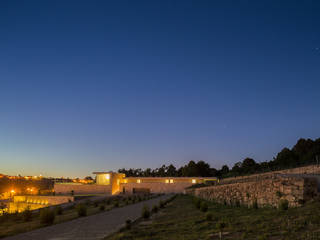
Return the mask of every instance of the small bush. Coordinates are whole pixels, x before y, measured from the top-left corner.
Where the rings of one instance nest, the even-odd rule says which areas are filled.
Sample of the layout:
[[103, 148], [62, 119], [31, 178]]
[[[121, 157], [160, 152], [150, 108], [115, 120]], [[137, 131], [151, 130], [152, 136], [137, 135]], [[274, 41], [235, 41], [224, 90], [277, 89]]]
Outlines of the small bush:
[[97, 201], [95, 201], [93, 205], [94, 205], [95, 208], [99, 206], [99, 202]]
[[289, 204], [288, 200], [282, 199], [281, 201], [280, 199], [279, 205], [280, 206], [278, 206], [280, 210], [288, 210]]
[[22, 217], [25, 222], [31, 221], [32, 219], [32, 210], [31, 212], [30, 208], [26, 208], [25, 211], [22, 212]]
[[201, 200], [199, 199], [197, 199], [195, 203], [196, 206], [199, 210], [201, 206]]
[[208, 209], [208, 204], [206, 202], [202, 202], [200, 208], [200, 209], [202, 212], [206, 212]]
[[208, 221], [212, 221], [213, 220], [213, 216], [212, 213], [207, 213], [206, 216], [206, 220]]
[[55, 213], [58, 215], [62, 215], [63, 214], [63, 210], [61, 206], [57, 206], [55, 209]]
[[224, 221], [220, 221], [216, 223], [216, 228], [220, 231], [221, 231], [226, 227], [226, 223]]
[[253, 202], [252, 208], [254, 209], [258, 209], [258, 204], [256, 200]]
[[158, 211], [158, 206], [156, 205], [154, 205], [152, 209], [153, 214], [154, 213], [157, 213]]
[[100, 205], [99, 209], [100, 211], [104, 211], [105, 210], [105, 206], [104, 205]]
[[49, 225], [53, 224], [55, 218], [55, 214], [54, 211], [51, 210], [47, 208], [46, 209], [42, 209], [40, 212], [40, 223], [42, 224]]
[[145, 204], [142, 210], [142, 216], [144, 219], [148, 219], [149, 218], [151, 214], [150, 213], [149, 207], [146, 205]]
[[131, 223], [133, 222], [129, 219], [127, 219], [126, 222], [126, 229], [130, 229], [131, 227]]
[[113, 205], [115, 207], [119, 207], [119, 202], [117, 201], [115, 201]]
[[86, 200], [85, 204], [86, 206], [90, 206], [92, 204], [91, 200]]
[[164, 208], [165, 206], [165, 205], [164, 201], [160, 200], [159, 202], [159, 206], [160, 208]]
[[87, 209], [86, 205], [82, 204], [78, 204], [80, 205], [77, 205], [77, 212], [79, 217], [82, 217], [87, 216]]

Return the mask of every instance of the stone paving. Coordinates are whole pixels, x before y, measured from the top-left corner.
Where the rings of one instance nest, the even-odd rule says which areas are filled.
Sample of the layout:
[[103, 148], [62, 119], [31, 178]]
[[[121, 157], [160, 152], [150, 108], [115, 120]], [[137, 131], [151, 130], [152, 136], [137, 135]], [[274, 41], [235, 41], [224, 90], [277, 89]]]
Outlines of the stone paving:
[[42, 228], [28, 232], [5, 238], [4, 240], [71, 240], [96, 240], [101, 239], [119, 230], [124, 225], [126, 220], [130, 219], [133, 221], [140, 217], [142, 209], [145, 204], [149, 206], [150, 208], [161, 200], [168, 199], [172, 195], [165, 195], [145, 201], [114, 209], [101, 213], [76, 219], [71, 221]]

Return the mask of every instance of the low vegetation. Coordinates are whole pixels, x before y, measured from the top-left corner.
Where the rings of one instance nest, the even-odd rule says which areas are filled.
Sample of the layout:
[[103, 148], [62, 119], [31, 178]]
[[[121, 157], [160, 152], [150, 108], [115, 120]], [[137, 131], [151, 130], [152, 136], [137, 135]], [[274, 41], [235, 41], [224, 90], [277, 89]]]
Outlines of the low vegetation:
[[41, 227], [64, 222], [72, 220], [76, 218], [81, 217], [87, 216], [99, 213], [110, 210], [115, 207], [121, 207], [141, 201], [144, 199], [146, 200], [159, 195], [132, 195], [130, 196], [122, 196], [110, 197], [96, 201], [92, 201], [88, 200], [83, 203], [79, 204], [74, 204], [67, 208], [63, 208], [60, 206], [49, 208], [44, 208], [39, 211], [31, 211], [28, 209], [20, 213], [17, 213], [0, 215], [0, 238], [16, 234], [33, 230]]
[[[122, 231], [106, 238], [106, 240], [148, 240], [150, 239], [157, 240], [178, 239], [191, 240], [199, 239], [208, 240], [216, 239], [231, 240], [309, 240], [320, 239], [320, 202], [315, 202], [306, 204], [302, 207], [298, 208], [285, 208], [280, 209], [272, 208], [249, 208], [241, 206], [229, 206], [210, 202], [184, 195], [178, 195], [174, 201], [164, 207], [159, 209], [159, 213], [155, 214], [148, 220], [138, 221], [130, 224], [130, 228], [126, 228]], [[208, 208], [204, 213], [201, 209], [203, 203], [207, 204]], [[149, 221], [149, 224], [140, 224], [145, 221]]]

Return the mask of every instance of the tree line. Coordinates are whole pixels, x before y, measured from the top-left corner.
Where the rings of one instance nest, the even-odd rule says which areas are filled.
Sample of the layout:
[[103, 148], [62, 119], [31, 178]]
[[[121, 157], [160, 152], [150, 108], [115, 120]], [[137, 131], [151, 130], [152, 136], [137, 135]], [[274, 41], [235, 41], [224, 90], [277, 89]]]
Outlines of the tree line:
[[297, 142], [291, 149], [287, 148], [282, 149], [271, 161], [257, 162], [253, 159], [248, 157], [243, 160], [236, 163], [231, 169], [226, 165], [224, 165], [219, 169], [212, 168], [209, 164], [202, 160], [198, 161], [191, 160], [188, 164], [178, 168], [171, 164], [169, 166], [163, 165], [159, 168], [154, 169], [148, 168], [144, 170], [140, 168], [136, 169], [131, 168], [127, 169], [123, 168], [118, 171], [125, 174], [129, 177], [216, 177], [220, 178], [240, 176], [271, 171], [280, 170], [312, 164], [320, 164], [320, 138], [314, 140], [300, 138]]

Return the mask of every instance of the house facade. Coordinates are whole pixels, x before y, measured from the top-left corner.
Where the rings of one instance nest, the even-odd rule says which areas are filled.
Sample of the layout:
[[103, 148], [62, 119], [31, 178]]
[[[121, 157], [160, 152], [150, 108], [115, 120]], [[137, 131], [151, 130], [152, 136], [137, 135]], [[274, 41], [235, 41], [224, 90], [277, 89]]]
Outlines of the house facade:
[[183, 193], [185, 188], [189, 187], [195, 184], [199, 184], [207, 182], [213, 182], [217, 181], [217, 178], [211, 177], [126, 177], [124, 173], [106, 172], [93, 172], [96, 176], [96, 184], [74, 184], [70, 183], [66, 184], [60, 183], [56, 183], [54, 186], [54, 190], [56, 194], [70, 194], [71, 192], [76, 195], [81, 194], [108, 194], [113, 195], [121, 193], [179, 193]]

